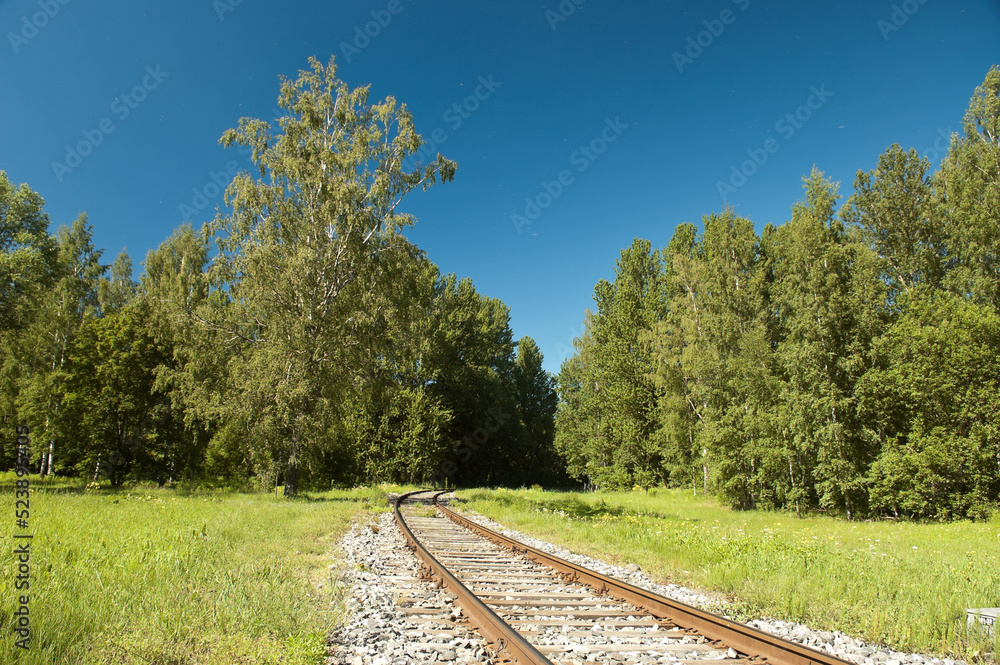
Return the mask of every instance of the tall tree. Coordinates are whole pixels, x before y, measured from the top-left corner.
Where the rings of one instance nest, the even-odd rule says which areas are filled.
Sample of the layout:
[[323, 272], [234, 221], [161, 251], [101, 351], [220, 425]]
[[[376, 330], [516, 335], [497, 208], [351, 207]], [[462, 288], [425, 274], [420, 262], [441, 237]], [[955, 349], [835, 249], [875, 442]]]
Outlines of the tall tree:
[[4, 171], [0, 171], [0, 331], [6, 332], [16, 325], [23, 325], [41, 291], [50, 284], [55, 265], [56, 253], [54, 240], [49, 235], [49, 216], [43, 211], [44, 199], [24, 183], [15, 188]]
[[172, 439], [163, 443], [169, 449], [165, 471], [167, 480], [178, 478], [193, 478], [209, 475], [232, 482], [245, 477], [249, 471], [243, 457], [228, 460], [224, 454], [213, 458], [219, 464], [209, 465], [207, 449], [220, 427], [224, 412], [225, 392], [228, 376], [229, 346], [224, 332], [196, 324], [221, 308], [218, 303], [224, 301], [224, 293], [209, 294], [209, 282], [206, 270], [209, 264], [209, 244], [206, 236], [185, 223], [158, 247], [147, 254], [139, 287], [139, 296], [151, 335], [163, 352], [162, 360], [154, 369], [154, 391], [165, 398], [172, 433], [164, 422], [158, 430], [161, 439], [165, 431]]
[[948, 280], [952, 290], [962, 296], [969, 294], [977, 301], [1000, 307], [1000, 66], [994, 65], [988, 72], [982, 85], [977, 88], [965, 115], [962, 136], [953, 136], [951, 148], [935, 180], [937, 196], [943, 208], [948, 238], [949, 256], [954, 265]]
[[358, 373], [341, 410], [337, 450], [344, 451], [343, 456], [355, 460], [355, 465], [334, 464], [331, 456], [327, 455], [321, 473], [336, 480], [347, 480], [350, 474], [377, 481], [421, 483], [434, 476], [450, 453], [446, 433], [453, 415], [434, 385], [441, 379], [441, 368], [435, 363], [434, 338], [443, 329], [452, 327], [441, 317], [442, 279], [437, 269], [416, 247], [399, 241], [404, 251], [381, 255], [384, 260], [396, 259], [385, 283], [383, 334], [372, 340], [366, 371]]
[[55, 270], [55, 243], [48, 233], [49, 217], [43, 210], [44, 204], [43, 198], [25, 184], [15, 187], [4, 171], [0, 171], [0, 461], [14, 460], [14, 426], [19, 424], [17, 402], [24, 371], [24, 344], [21, 330], [33, 323], [37, 312], [36, 306], [51, 285]]
[[901, 293], [908, 293], [919, 287], [937, 288], [943, 278], [946, 244], [939, 208], [935, 203], [929, 175], [929, 163], [912, 149], [905, 151], [896, 143], [879, 157], [876, 168], [868, 172], [858, 171], [854, 183], [855, 193], [849, 198], [842, 214], [845, 223], [859, 232], [861, 242], [874, 252], [881, 264], [880, 278], [889, 288], [890, 307]]
[[519, 419], [523, 425], [526, 442], [528, 480], [550, 483], [561, 479], [563, 475], [558, 467], [558, 461], [554, 447], [554, 420], [557, 402], [554, 379], [543, 367], [543, 354], [532, 337], [523, 337], [517, 344], [517, 354], [513, 369], [513, 383]]
[[704, 438], [704, 428], [716, 363], [706, 330], [707, 298], [701, 240], [694, 224], [679, 224], [663, 254], [665, 267], [663, 285], [668, 312], [662, 321], [654, 321], [648, 333], [654, 362], [650, 377], [659, 391], [657, 409], [658, 437], [670, 479], [674, 485], [689, 484], [696, 490], [698, 483], [707, 491], [709, 471], [707, 443]]
[[592, 324], [592, 312], [588, 309], [585, 316], [583, 333], [572, 341], [576, 353], [562, 362], [557, 380], [558, 402], [555, 415], [555, 435], [554, 442], [557, 453], [564, 462], [567, 474], [571, 477], [581, 480], [589, 478], [588, 469], [592, 459], [591, 449], [604, 449], [600, 416], [600, 396], [597, 390], [594, 362], [595, 346], [591, 332]]
[[427, 390], [452, 414], [443, 434], [452, 447], [443, 473], [458, 484], [475, 485], [505, 483], [511, 478], [525, 477], [527, 461], [524, 448], [525, 441], [519, 420], [513, 417], [517, 407], [513, 386], [514, 344], [509, 308], [501, 301], [479, 294], [470, 279], [457, 280], [454, 275], [446, 275], [438, 286], [434, 318], [435, 322], [425, 363], [435, 378]]
[[136, 283], [133, 278], [133, 266], [131, 258], [124, 248], [108, 268], [108, 276], [100, 281], [98, 288], [98, 301], [102, 315], [119, 312], [134, 300], [138, 292]]
[[597, 310], [593, 318], [592, 332], [594, 340], [594, 381], [601, 396], [599, 417], [605, 433], [589, 464], [588, 476], [602, 487], [652, 486], [663, 482], [667, 473], [662, 453], [653, 435], [657, 428], [655, 413], [658, 400], [657, 389], [651, 378], [653, 359], [650, 341], [646, 333], [665, 313], [664, 291], [662, 287], [663, 267], [660, 253], [652, 249], [649, 241], [636, 239], [629, 248], [624, 249], [616, 264], [614, 282], [602, 280], [596, 285], [594, 294]]
[[863, 371], [863, 363], [853, 356], [859, 351], [851, 345], [855, 329], [850, 272], [852, 258], [845, 227], [834, 215], [838, 196], [836, 186], [815, 169], [804, 181], [805, 199], [793, 207], [792, 220], [780, 228], [775, 267], [774, 305], [779, 314], [781, 340], [776, 352], [785, 383], [780, 424], [790, 486], [787, 502], [801, 509], [815, 501], [826, 507], [845, 507], [850, 514], [864, 492], [864, 475], [871, 457], [861, 444], [853, 399], [855, 383]]
[[304, 447], [324, 440], [323, 432], [333, 417], [336, 390], [346, 385], [360, 365], [358, 350], [377, 334], [382, 285], [381, 254], [397, 248], [397, 229], [414, 223], [413, 217], [396, 212], [403, 195], [417, 188], [452, 179], [455, 165], [441, 157], [424, 168], [404, 172], [402, 164], [423, 145], [408, 110], [390, 97], [376, 104], [368, 103], [369, 87], [350, 89], [338, 76], [333, 58], [326, 66], [313, 59], [295, 81], [283, 79], [278, 104], [288, 114], [279, 120], [280, 134], [262, 120], [242, 118], [237, 129], [226, 131], [220, 142], [249, 148], [261, 177], [239, 174], [227, 190], [226, 201], [233, 211], [216, 219], [213, 228], [220, 251], [214, 271], [217, 287], [225, 290], [230, 301], [224, 321], [213, 323], [227, 329], [245, 348], [233, 357], [240, 371], [233, 371], [235, 403], [262, 441], [276, 436], [288, 441], [285, 495], [294, 496], [298, 488], [299, 461]]
[[169, 401], [154, 389], [154, 369], [166, 360], [165, 350], [157, 344], [149, 330], [145, 314], [138, 303], [100, 318], [87, 318], [69, 349], [70, 365], [63, 398], [66, 419], [74, 423], [76, 431], [67, 451], [68, 462], [75, 465], [79, 472], [89, 474], [91, 469], [106, 471], [113, 486], [120, 486], [131, 471], [138, 471], [140, 477], [158, 477], [161, 483], [166, 481], [170, 462], [168, 452], [171, 436]]
[[769, 308], [767, 288], [771, 275], [769, 266], [751, 222], [727, 208], [722, 214], [706, 216], [701, 254], [704, 262], [703, 290], [706, 295], [705, 329], [715, 366], [711, 385], [705, 442], [716, 468], [714, 473], [719, 493], [735, 505], [747, 508], [773, 500], [775, 411], [780, 390], [773, 359], [773, 328]]
[[93, 228], [82, 214], [70, 227], [59, 227], [56, 236], [56, 262], [53, 285], [37, 303], [33, 322], [20, 336], [22, 376], [18, 401], [21, 415], [33, 428], [32, 444], [36, 447], [34, 453], [41, 462], [41, 471], [48, 475], [56, 468], [58, 441], [67, 441], [73, 433], [74, 423], [63, 416], [62, 405], [66, 382], [70, 376], [67, 365], [71, 345], [87, 319], [97, 316], [99, 309], [98, 290], [107, 267], [100, 263], [102, 252], [93, 244]]

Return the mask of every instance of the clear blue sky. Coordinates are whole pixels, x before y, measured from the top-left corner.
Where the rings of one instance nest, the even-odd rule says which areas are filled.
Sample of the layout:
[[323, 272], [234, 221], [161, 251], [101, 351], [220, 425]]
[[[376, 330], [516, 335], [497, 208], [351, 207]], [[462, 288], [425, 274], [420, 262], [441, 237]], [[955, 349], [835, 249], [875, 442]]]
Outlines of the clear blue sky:
[[[279, 75], [294, 77], [310, 57], [338, 56], [341, 77], [353, 86], [371, 83], [373, 99], [391, 95], [410, 106], [420, 133], [444, 139], [435, 149], [459, 162], [454, 183], [408, 197], [403, 206], [420, 220], [409, 236], [445, 271], [472, 278], [480, 291], [511, 306], [513, 333], [536, 338], [552, 371], [558, 370], [599, 279], [611, 277], [619, 251], [638, 235], [665, 246], [676, 225], [731, 205], [758, 225], [783, 222], [801, 193], [801, 178], [815, 164], [849, 192], [856, 170], [873, 168], [879, 154], [893, 141], [938, 158], [942, 133], [958, 130], [968, 100], [992, 63], [1000, 63], [1000, 3], [996, 0], [852, 0], [834, 3], [754, 0], [658, 1], [559, 0], [490, 2], [403, 0], [265, 2], [261, 0], [176, 0], [167, 4], [135, 0], [0, 0], [0, 169], [43, 194], [54, 225], [70, 223], [80, 211], [88, 213], [108, 262], [124, 247], [137, 263], [186, 218], [198, 224], [210, 218], [222, 197], [214, 183], [234, 160], [241, 170], [250, 165], [242, 155], [219, 147], [216, 140], [242, 116], [273, 118]], [[732, 171], [754, 156], [760, 164], [744, 164], [745, 182]]]

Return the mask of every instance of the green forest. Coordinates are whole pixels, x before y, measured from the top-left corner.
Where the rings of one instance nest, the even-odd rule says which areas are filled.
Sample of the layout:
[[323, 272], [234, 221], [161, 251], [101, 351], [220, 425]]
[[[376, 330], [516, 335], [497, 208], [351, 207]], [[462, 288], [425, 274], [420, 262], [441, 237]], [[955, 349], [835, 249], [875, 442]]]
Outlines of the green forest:
[[399, 210], [405, 195], [452, 181], [458, 165], [439, 154], [429, 163], [415, 162], [424, 144], [405, 105], [342, 83], [332, 58], [281, 82], [277, 122], [243, 118], [220, 138], [224, 146], [248, 151], [257, 169], [237, 175], [226, 190], [225, 208], [200, 228], [183, 225], [145, 257], [138, 278], [126, 252], [107, 262], [86, 216], [54, 229], [39, 193], [0, 174], [0, 469], [15, 467], [17, 425], [31, 427], [31, 471], [120, 486], [128, 482], [184, 483], [299, 490], [387, 482], [420, 484], [585, 486], [605, 490], [670, 486], [717, 494], [732, 507], [834, 512], [849, 517], [980, 518], [997, 509], [1000, 484], [1000, 67], [990, 68], [937, 170], [914, 150], [893, 145], [857, 176], [848, 195], [816, 168], [804, 178], [804, 195], [785, 224], [760, 226], [729, 208], [677, 227], [666, 248], [638, 239], [620, 254], [612, 281], [599, 281], [573, 356], [551, 377], [535, 340], [514, 338], [507, 305], [478, 292], [471, 280], [444, 273], [404, 234], [417, 220]]
[[996, 508], [1000, 487], [1000, 68], [993, 66], [971, 100], [962, 125], [937, 171], [914, 150], [891, 145], [870, 170], [860, 170], [844, 203], [838, 186], [817, 169], [804, 178], [804, 195], [783, 225], [766, 224], [758, 235], [754, 222], [729, 209], [703, 217], [701, 226], [680, 224], [664, 249], [638, 239], [619, 256], [613, 282], [599, 281], [593, 294], [596, 306], [559, 375], [556, 445], [572, 476], [603, 488], [646, 488], [667, 484], [716, 493], [733, 507], [831, 511], [845, 515], [923, 518], [983, 517]]
[[457, 165], [443, 157], [403, 170], [422, 144], [408, 109], [391, 98], [369, 103], [367, 87], [352, 89], [337, 78], [336, 66], [315, 62], [295, 80], [282, 80], [278, 127], [247, 117], [221, 138], [222, 145], [248, 149], [259, 172], [238, 174], [226, 191], [227, 210], [199, 229], [184, 225], [146, 256], [140, 278], [133, 279], [133, 261], [124, 253], [106, 265], [85, 215], [52, 233], [41, 195], [0, 175], [0, 418], [3, 468], [15, 467], [15, 426], [29, 425], [31, 470], [116, 485], [151, 480], [163, 485], [187, 481], [242, 487], [324, 488], [378, 482], [488, 484], [551, 483], [561, 478], [552, 443], [556, 392], [533, 339], [513, 340], [507, 305], [478, 293], [470, 280], [443, 273], [401, 233], [416, 220], [396, 210], [406, 193], [451, 181]]

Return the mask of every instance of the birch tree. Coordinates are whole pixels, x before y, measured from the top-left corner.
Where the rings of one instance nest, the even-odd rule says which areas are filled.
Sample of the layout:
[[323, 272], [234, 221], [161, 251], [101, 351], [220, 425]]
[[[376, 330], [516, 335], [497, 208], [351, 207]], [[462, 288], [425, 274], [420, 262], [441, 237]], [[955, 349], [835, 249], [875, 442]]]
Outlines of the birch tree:
[[399, 230], [415, 222], [412, 216], [397, 211], [403, 197], [414, 189], [452, 180], [456, 165], [440, 156], [430, 164], [404, 171], [404, 162], [423, 145], [407, 108], [391, 97], [369, 104], [369, 87], [351, 88], [338, 78], [333, 58], [326, 66], [314, 59], [296, 80], [282, 79], [278, 105], [287, 115], [277, 120], [277, 130], [264, 120], [245, 118], [221, 137], [222, 145], [247, 147], [260, 174], [240, 173], [228, 188], [225, 201], [232, 211], [215, 219], [213, 230], [219, 251], [211, 270], [216, 289], [225, 293], [228, 301], [220, 316], [203, 319], [206, 326], [226, 331], [230, 343], [236, 346], [232, 408], [242, 413], [250, 434], [268, 457], [286, 449], [285, 494], [294, 497], [298, 488], [299, 461], [304, 447], [321, 442], [337, 402], [336, 391], [350, 385], [364, 345], [384, 332], [380, 326], [383, 255], [399, 250]]

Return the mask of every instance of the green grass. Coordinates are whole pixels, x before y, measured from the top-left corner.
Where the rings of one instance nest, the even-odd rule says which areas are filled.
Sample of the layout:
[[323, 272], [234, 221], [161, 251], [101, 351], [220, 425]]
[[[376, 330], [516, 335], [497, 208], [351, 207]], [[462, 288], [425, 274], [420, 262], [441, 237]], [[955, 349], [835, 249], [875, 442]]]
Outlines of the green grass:
[[74, 664], [81, 663], [281, 663], [289, 665], [322, 663], [326, 637], [340, 618], [345, 591], [328, 567], [335, 562], [335, 544], [355, 518], [386, 507], [384, 488], [326, 492], [291, 501], [268, 494], [243, 494], [227, 492], [182, 492], [144, 488], [119, 491], [85, 489], [79, 485], [45, 486], [32, 477], [30, 528], [31, 533], [30, 588], [31, 643], [27, 653], [15, 647], [12, 623], [16, 566], [11, 535], [25, 532], [16, 528], [12, 473], [0, 477], [0, 589], [0, 663]]
[[1000, 607], [1000, 520], [926, 524], [903, 522], [849, 522], [824, 516], [797, 517], [789, 514], [757, 511], [739, 512], [720, 507], [713, 499], [683, 491], [604, 493], [558, 493], [529, 490], [471, 490], [458, 493], [467, 507], [527, 533], [611, 562], [637, 564], [652, 577], [721, 593], [736, 604], [737, 613], [749, 618], [762, 616], [806, 622], [816, 628], [839, 630], [897, 648], [974, 659], [997, 653], [998, 640], [966, 629], [965, 607]]

